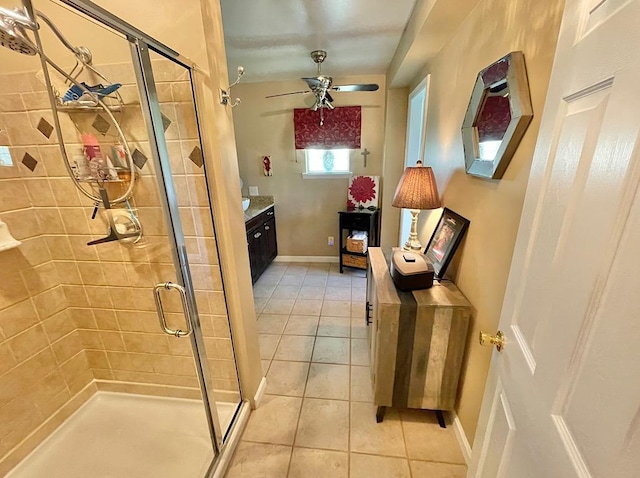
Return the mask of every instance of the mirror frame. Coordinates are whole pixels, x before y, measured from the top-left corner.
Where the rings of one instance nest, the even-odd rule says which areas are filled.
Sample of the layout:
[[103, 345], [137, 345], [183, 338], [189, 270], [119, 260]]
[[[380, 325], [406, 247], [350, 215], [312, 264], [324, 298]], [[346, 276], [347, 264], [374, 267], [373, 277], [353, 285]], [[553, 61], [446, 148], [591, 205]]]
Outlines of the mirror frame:
[[[506, 55], [492, 64], [480, 71], [477, 77], [462, 127], [462, 134], [466, 172], [471, 175], [487, 179], [501, 179], [533, 116], [526, 70], [523, 52], [515, 51]], [[511, 119], [495, 157], [493, 160], [482, 160], [479, 156], [478, 130], [475, 124], [483, 106], [486, 92], [493, 84], [485, 84], [483, 78], [484, 73], [498, 63], [504, 61], [508, 61], [507, 82], [509, 89], [509, 103], [511, 111]]]

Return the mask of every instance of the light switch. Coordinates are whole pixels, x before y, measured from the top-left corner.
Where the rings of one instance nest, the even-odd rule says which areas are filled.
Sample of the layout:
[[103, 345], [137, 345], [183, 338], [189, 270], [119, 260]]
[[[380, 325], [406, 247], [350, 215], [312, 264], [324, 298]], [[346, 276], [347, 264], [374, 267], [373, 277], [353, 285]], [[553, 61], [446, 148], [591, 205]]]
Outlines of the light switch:
[[259, 195], [258, 188], [257, 186], [249, 186], [249, 195], [251, 196], [255, 196]]

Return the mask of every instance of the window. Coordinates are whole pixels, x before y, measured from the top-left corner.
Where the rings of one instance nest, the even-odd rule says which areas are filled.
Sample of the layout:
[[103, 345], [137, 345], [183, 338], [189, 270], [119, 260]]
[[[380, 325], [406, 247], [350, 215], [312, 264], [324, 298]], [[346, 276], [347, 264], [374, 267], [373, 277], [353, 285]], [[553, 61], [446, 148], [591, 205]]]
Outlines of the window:
[[306, 172], [303, 176], [307, 178], [315, 176], [320, 177], [343, 175], [350, 175], [350, 149], [305, 149]]
[[13, 163], [9, 147], [5, 146], [0, 146], [0, 166], [11, 166], [14, 164]]

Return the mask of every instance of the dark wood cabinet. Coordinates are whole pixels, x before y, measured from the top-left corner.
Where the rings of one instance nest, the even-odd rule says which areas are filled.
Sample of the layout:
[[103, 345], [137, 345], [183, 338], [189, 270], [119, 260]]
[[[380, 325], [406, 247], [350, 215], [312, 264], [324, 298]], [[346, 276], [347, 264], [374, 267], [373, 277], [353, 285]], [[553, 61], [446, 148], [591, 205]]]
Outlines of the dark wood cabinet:
[[246, 222], [247, 240], [251, 270], [252, 282], [255, 283], [260, 276], [277, 255], [277, 247], [276, 228], [274, 207], [272, 207]]

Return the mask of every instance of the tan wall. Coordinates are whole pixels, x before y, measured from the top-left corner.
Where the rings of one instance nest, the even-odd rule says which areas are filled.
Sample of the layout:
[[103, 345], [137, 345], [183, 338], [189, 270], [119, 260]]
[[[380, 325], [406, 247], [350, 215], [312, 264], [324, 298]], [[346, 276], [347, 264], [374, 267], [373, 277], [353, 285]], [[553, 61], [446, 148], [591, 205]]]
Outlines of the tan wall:
[[[476, 309], [470, 330], [457, 412], [469, 441], [473, 441], [491, 355], [491, 348], [478, 346], [477, 340], [478, 330], [494, 332], [497, 328], [529, 171], [550, 74], [563, 5], [563, 1], [543, 2], [500, 0], [483, 0], [469, 15], [451, 40], [427, 65], [422, 74], [414, 79], [412, 86], [418, 83], [427, 73], [431, 74], [428, 109], [425, 159], [426, 164], [434, 168], [443, 204], [470, 220], [470, 228], [449, 271], [454, 280]], [[535, 116], [502, 180], [488, 181], [465, 175], [460, 129], [478, 71], [514, 49], [524, 51]], [[433, 221], [427, 222], [423, 212], [419, 234], [421, 241], [426, 244], [433, 229]]]
[[[304, 152], [294, 150], [293, 108], [305, 107], [308, 96], [296, 95], [265, 99], [266, 95], [303, 90], [305, 86], [302, 81], [282, 81], [278, 82], [246, 83], [233, 88], [233, 96], [242, 98], [242, 104], [234, 109], [233, 114], [240, 173], [245, 185], [244, 194], [248, 195], [248, 186], [258, 186], [260, 195], [274, 195], [276, 207], [278, 251], [280, 256], [338, 256], [338, 212], [346, 207], [348, 179], [303, 179], [302, 174], [305, 170]], [[362, 105], [362, 147], [370, 150], [366, 169], [360, 151], [354, 150], [351, 154], [352, 172], [357, 175], [382, 175], [382, 165], [385, 106], [385, 88], [383, 76], [334, 77], [334, 83], [377, 83], [381, 86], [377, 92], [355, 93], [335, 93], [336, 106]], [[265, 154], [271, 157], [273, 168], [273, 177], [264, 177], [262, 170], [262, 158]], [[328, 236], [336, 237], [336, 244], [332, 247], [327, 245]]]
[[404, 161], [408, 107], [408, 98], [409, 92], [408, 88], [390, 88], [387, 92], [383, 170], [382, 201], [382, 216], [381, 247], [394, 247], [399, 245], [398, 231], [401, 209], [391, 206], [396, 189], [404, 168]]

